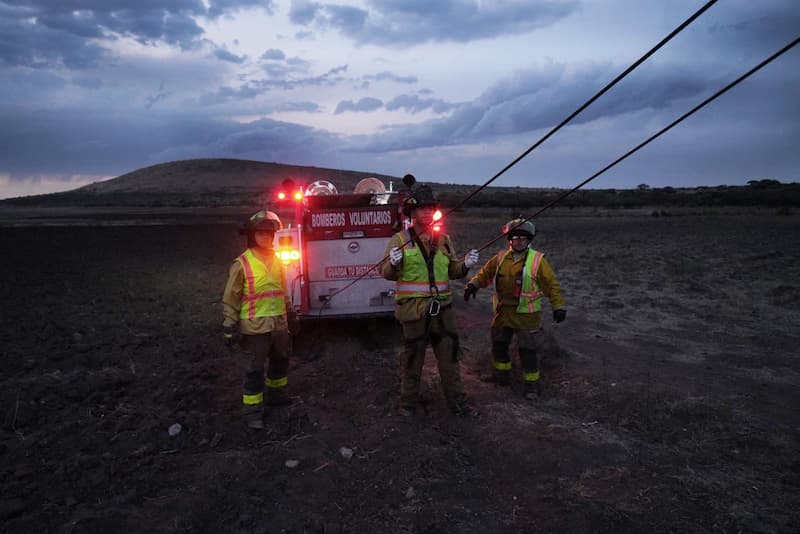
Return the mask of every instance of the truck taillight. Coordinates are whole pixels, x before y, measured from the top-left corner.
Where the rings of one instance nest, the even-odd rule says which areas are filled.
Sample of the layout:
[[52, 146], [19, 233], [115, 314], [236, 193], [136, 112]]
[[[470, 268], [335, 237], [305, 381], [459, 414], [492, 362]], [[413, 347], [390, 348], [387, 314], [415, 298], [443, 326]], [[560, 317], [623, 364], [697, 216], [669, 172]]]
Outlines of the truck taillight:
[[276, 251], [276, 255], [282, 262], [286, 264], [299, 260], [300, 254], [298, 250], [294, 249], [281, 249]]

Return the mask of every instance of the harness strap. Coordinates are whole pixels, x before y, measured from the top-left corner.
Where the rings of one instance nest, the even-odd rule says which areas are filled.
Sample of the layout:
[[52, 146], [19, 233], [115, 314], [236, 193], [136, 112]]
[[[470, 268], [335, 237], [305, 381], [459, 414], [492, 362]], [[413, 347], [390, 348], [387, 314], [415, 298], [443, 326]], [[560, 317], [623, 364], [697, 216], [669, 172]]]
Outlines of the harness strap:
[[[419, 249], [427, 266], [431, 294], [436, 295], [437, 301], [439, 295], [438, 284], [437, 286], [434, 270], [434, 264], [433, 259], [438, 248], [438, 235], [434, 235], [432, 242], [432, 249], [430, 253], [427, 251], [413, 227], [408, 229], [408, 230], [411, 237]], [[435, 310], [433, 304], [429, 310], [429, 315], [438, 315], [439, 311], [438, 307], [436, 308], [435, 313], [431, 313]]]

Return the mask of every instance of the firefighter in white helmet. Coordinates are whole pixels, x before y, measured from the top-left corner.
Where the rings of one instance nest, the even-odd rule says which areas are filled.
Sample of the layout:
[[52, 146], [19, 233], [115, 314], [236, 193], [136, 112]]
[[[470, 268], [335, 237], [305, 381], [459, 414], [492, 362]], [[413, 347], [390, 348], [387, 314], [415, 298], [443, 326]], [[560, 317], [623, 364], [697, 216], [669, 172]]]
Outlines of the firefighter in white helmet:
[[559, 323], [566, 319], [565, 303], [555, 273], [542, 252], [529, 248], [537, 231], [533, 223], [524, 219], [514, 219], [503, 225], [503, 231], [509, 242], [509, 248], [492, 257], [468, 283], [464, 293], [465, 300], [474, 299], [478, 289], [492, 284], [496, 287], [493, 302], [495, 313], [491, 327], [492, 352], [495, 381], [501, 385], [510, 385], [512, 364], [509, 349], [512, 338], [516, 334], [523, 375], [525, 398], [533, 399], [541, 394], [540, 371], [540, 352], [542, 344], [541, 309], [542, 297], [547, 297], [553, 309], [553, 321]]
[[402, 326], [404, 346], [400, 356], [401, 391], [399, 413], [404, 416], [412, 415], [416, 409], [426, 348], [430, 341], [436, 357], [442, 385], [449, 408], [458, 415], [475, 413], [467, 404], [458, 362], [459, 348], [449, 280], [463, 278], [468, 274], [468, 270], [478, 262], [477, 250], [470, 251], [463, 260], [455, 257], [455, 250], [449, 235], [437, 233], [432, 226], [438, 203], [430, 187], [421, 185], [403, 201], [403, 212], [412, 219], [412, 227], [394, 235], [389, 242], [385, 255], [390, 260], [382, 263], [381, 272], [384, 278], [396, 281], [396, 298], [395, 316]]
[[[264, 428], [263, 418], [265, 405], [277, 405], [289, 403], [287, 389], [289, 360], [292, 348], [290, 333], [297, 334], [299, 323], [291, 306], [285, 286], [283, 265], [275, 255], [273, 243], [275, 233], [283, 227], [279, 217], [271, 211], [259, 211], [251, 216], [241, 231], [247, 238], [247, 249], [236, 258], [229, 270], [229, 274], [223, 297], [223, 336], [228, 347], [234, 347], [240, 333], [243, 347], [251, 354], [243, 382], [243, 408], [245, 420], [250, 428], [259, 429]], [[265, 376], [265, 364], [268, 360], [268, 365]]]

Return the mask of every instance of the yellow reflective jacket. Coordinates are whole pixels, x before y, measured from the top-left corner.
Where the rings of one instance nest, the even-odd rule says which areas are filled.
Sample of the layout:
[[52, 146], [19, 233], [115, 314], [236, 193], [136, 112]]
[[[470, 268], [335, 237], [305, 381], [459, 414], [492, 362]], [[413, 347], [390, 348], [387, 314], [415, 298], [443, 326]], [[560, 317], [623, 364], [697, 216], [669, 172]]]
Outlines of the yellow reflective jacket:
[[[401, 247], [408, 239], [405, 232], [399, 232], [393, 236], [387, 246], [384, 256], [386, 260], [381, 265], [381, 275], [386, 279], [398, 282], [395, 291], [420, 289], [421, 294], [408, 294], [396, 299], [395, 316], [400, 323], [422, 319], [427, 313], [431, 296], [427, 267], [419, 251], [409, 253], [405, 248], [403, 261], [397, 268], [393, 267], [388, 259], [389, 251], [394, 247]], [[434, 258], [434, 270], [437, 286], [442, 282], [442, 289], [447, 284], [445, 293], [440, 290], [439, 299], [442, 305], [447, 305], [453, 302], [448, 280], [464, 278], [468, 272], [462, 260], [455, 258], [455, 250], [449, 235], [441, 234], [438, 240], [438, 245]], [[430, 236], [424, 234], [419, 237], [427, 253], [432, 249], [433, 243]], [[418, 283], [416, 287], [405, 284]]]
[[412, 240], [408, 230], [400, 233], [404, 241], [408, 243], [403, 249], [402, 270], [396, 282], [395, 300], [400, 301], [407, 298], [426, 297], [436, 297], [441, 301], [451, 298], [451, 292], [449, 282], [449, 268], [450, 258], [440, 250], [435, 251], [433, 261], [433, 269], [435, 288], [431, 282], [426, 262], [420, 247]]
[[286, 312], [291, 306], [284, 285], [283, 265], [274, 256], [274, 252], [270, 250], [263, 254], [249, 248], [234, 261], [231, 266], [223, 297], [223, 326], [232, 326], [238, 323], [240, 332], [251, 335], [265, 333], [277, 330], [286, 330], [288, 326]]
[[[565, 304], [558, 281], [552, 268], [544, 255], [540, 257], [538, 267], [531, 281], [530, 294], [527, 299], [523, 298], [524, 287], [523, 272], [527, 258], [532, 261], [535, 257], [531, 254], [514, 254], [510, 248], [493, 256], [469, 282], [480, 288], [495, 284], [494, 306], [495, 312], [492, 325], [527, 330], [538, 329], [541, 325], [541, 306], [535, 307], [531, 313], [527, 304], [543, 295], [547, 297], [553, 309], [563, 308]], [[517, 281], [523, 282], [523, 287], [518, 290]], [[521, 301], [525, 311], [520, 313]]]

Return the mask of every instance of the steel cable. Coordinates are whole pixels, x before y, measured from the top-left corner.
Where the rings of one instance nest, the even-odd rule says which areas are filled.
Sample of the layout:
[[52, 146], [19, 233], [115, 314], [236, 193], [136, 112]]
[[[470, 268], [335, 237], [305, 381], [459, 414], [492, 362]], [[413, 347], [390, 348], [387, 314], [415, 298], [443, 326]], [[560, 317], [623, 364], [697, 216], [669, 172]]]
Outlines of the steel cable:
[[[692, 115], [723, 94], [798, 44], [800, 36], [782, 48], [730, 83], [707, 98], [690, 110], [656, 133], [606, 166], [576, 186], [560, 195], [530, 216], [522, 220], [516, 225], [512, 229], [536, 217], [582, 187], [627, 158], [662, 135], [687, 118]], [[483, 250], [504, 236], [506, 234], [501, 234], [479, 247], [479, 251]]]
[[602, 89], [551, 130], [538, 141], [502, 169], [486, 182], [472, 192], [455, 206], [442, 215], [442, 219], [462, 206], [515, 165], [562, 128], [605, 93], [634, 70], [713, 5], [718, 0], [710, 0], [663, 39]]
[[[482, 185], [473, 191], [452, 208], [445, 212], [440, 220], [444, 220], [449, 215], [462, 206], [510, 169], [567, 124], [609, 90], [633, 71], [718, 1], [719, 0], [710, 0], [677, 27], [647, 52], [567, 117], [534, 144]], [[342, 288], [330, 294], [330, 298], [343, 292], [383, 264], [389, 258], [383, 257], [379, 262], [373, 265], [358, 277]], [[405, 246], [411, 241], [407, 241], [401, 246]]]

